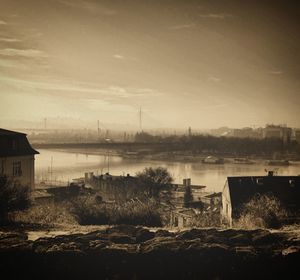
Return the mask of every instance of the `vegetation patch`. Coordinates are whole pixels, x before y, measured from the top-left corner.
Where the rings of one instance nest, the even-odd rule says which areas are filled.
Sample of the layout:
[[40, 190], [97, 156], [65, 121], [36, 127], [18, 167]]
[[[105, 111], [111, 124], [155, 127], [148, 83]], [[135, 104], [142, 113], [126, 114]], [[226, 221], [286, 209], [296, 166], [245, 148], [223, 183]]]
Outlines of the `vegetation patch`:
[[149, 226], [161, 226], [162, 224], [161, 216], [157, 207], [157, 203], [153, 201], [142, 202], [138, 200], [131, 199], [133, 200], [120, 204], [114, 203], [104, 203], [97, 201], [97, 196], [83, 196], [76, 199], [72, 201], [71, 212], [80, 225], [85, 225], [120, 224], [136, 225]]
[[8, 180], [8, 177], [0, 177], [0, 223], [6, 223], [10, 221], [10, 214], [15, 211], [27, 209], [30, 205], [30, 187], [21, 185], [19, 182]]
[[281, 226], [288, 215], [287, 211], [285, 209], [280, 202], [276, 197], [270, 194], [262, 195], [257, 194], [256, 196], [252, 198], [249, 202], [245, 204], [241, 210], [241, 214], [239, 219], [237, 220], [235, 225], [240, 228], [250, 229], [255, 228], [277, 228]]
[[32, 224], [52, 227], [56, 225], [71, 224], [77, 224], [76, 220], [70, 213], [67, 207], [61, 203], [53, 202], [49, 203], [40, 205], [34, 205], [24, 211], [17, 211], [12, 214], [12, 220], [17, 223]]

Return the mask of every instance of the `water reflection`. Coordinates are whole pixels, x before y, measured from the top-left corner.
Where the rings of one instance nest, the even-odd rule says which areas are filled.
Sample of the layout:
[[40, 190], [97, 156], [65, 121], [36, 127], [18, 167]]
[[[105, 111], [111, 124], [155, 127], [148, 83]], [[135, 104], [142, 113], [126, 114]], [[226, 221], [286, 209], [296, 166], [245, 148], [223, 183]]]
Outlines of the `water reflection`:
[[[155, 167], [162, 166], [168, 168], [176, 183], [181, 183], [183, 179], [188, 177], [192, 179], [192, 184], [206, 185], [208, 190], [213, 191], [221, 191], [224, 185], [227, 176], [236, 176], [265, 175], [265, 168], [270, 169], [270, 167], [266, 166], [264, 161], [261, 161], [256, 164], [249, 165], [245, 164], [230, 164], [218, 165], [198, 163], [173, 162], [159, 161], [151, 161], [136, 159], [124, 159], [118, 156], [98, 155], [92, 155], [40, 149], [40, 154], [36, 156], [36, 180], [50, 179], [49, 169], [51, 164], [51, 157], [53, 157], [52, 170], [52, 179], [59, 181], [70, 181], [74, 178], [82, 177], [85, 172], [93, 172], [98, 175], [105, 173], [109, 170], [110, 174], [119, 175], [134, 174], [144, 168], [150, 166]], [[277, 168], [277, 175], [300, 175], [300, 166], [297, 162], [292, 165]]]

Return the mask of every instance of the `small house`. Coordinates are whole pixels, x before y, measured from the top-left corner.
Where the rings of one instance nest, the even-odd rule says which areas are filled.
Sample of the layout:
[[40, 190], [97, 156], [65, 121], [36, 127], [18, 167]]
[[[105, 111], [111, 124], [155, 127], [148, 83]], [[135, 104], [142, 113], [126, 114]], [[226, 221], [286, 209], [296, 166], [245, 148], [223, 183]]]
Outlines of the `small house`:
[[5, 176], [14, 181], [18, 181], [21, 185], [30, 186], [32, 190], [34, 187], [34, 166], [35, 154], [38, 154], [38, 152], [32, 148], [26, 136], [26, 134], [18, 132], [2, 129], [0, 129], [0, 176]]
[[251, 200], [257, 194], [261, 195], [265, 194], [274, 196], [279, 200], [283, 207], [292, 214], [298, 212], [300, 208], [300, 176], [273, 176], [273, 172], [269, 172], [269, 176], [257, 176], [235, 177], [228, 177], [222, 193], [222, 220], [232, 226], [233, 221], [239, 218], [243, 205]]

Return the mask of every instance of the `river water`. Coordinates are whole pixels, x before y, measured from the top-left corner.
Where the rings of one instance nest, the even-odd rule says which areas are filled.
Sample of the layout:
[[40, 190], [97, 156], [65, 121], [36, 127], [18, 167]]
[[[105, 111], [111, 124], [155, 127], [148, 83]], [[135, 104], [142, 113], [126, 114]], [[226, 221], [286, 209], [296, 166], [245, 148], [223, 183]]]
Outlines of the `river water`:
[[[75, 178], [83, 177], [85, 172], [93, 172], [99, 175], [105, 173], [109, 170], [109, 173], [113, 175], [127, 175], [125, 174], [135, 175], [137, 171], [141, 171], [146, 167], [155, 167], [162, 166], [167, 168], [172, 175], [175, 183], [182, 183], [183, 178], [191, 178], [193, 184], [203, 185], [207, 186], [207, 191], [222, 191], [226, 180], [227, 176], [255, 176], [266, 175], [265, 169], [272, 169], [264, 163], [266, 161], [259, 161], [255, 164], [241, 164], [227, 163], [220, 165], [208, 164], [204, 164], [200, 162], [185, 162], [157, 161], [138, 159], [129, 159], [116, 156], [95, 155], [44, 149], [39, 149], [40, 154], [36, 156], [35, 164], [36, 168], [36, 180], [46, 180], [70, 182]], [[288, 166], [281, 166], [277, 168], [272, 168], [277, 171], [277, 175], [300, 175], [300, 162], [295, 162]]]

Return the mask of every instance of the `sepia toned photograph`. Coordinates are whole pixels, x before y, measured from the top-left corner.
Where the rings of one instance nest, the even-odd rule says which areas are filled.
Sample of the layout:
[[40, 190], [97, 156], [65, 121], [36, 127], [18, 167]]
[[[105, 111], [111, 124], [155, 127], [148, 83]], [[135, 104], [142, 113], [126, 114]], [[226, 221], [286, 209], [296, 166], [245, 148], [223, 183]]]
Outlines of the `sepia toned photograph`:
[[298, 279], [300, 256], [300, 1], [291, 0], [0, 0], [0, 279], [58, 279], [133, 279], [185, 279]]

